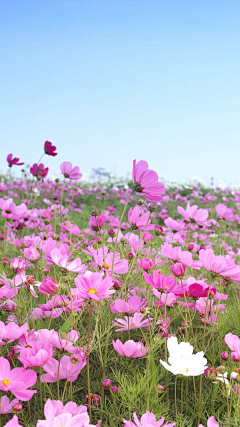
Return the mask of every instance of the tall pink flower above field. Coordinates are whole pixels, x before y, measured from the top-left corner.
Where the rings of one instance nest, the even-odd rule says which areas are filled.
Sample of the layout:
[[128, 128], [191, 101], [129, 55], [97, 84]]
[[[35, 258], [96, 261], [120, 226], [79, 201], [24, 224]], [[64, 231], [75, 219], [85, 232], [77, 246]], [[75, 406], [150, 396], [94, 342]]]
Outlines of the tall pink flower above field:
[[103, 278], [101, 273], [96, 272], [89, 275], [85, 276], [80, 275], [74, 279], [75, 284], [77, 288], [79, 294], [81, 298], [86, 299], [91, 299], [95, 301], [99, 301], [102, 299], [106, 299], [116, 292], [110, 289], [113, 285], [112, 279], [109, 277]]
[[129, 340], [124, 343], [124, 345], [118, 338], [115, 342], [113, 339], [112, 343], [115, 350], [121, 355], [128, 358], [136, 358], [144, 356], [149, 350], [149, 348], [145, 348], [145, 346], [140, 342], [134, 342], [133, 340]]
[[158, 175], [155, 171], [148, 169], [148, 163], [142, 160], [137, 163], [134, 159], [133, 164], [132, 178], [134, 186], [134, 190], [138, 193], [143, 194], [147, 197], [148, 200], [154, 202], [158, 202], [162, 200], [162, 196], [165, 192], [165, 188], [163, 184], [158, 181]]
[[12, 154], [8, 154], [7, 158], [8, 166], [11, 167], [14, 165], [22, 165], [25, 163], [23, 162], [19, 162], [19, 158], [13, 158], [13, 155]]
[[34, 176], [39, 180], [45, 178], [46, 178], [47, 174], [48, 174], [49, 168], [44, 168], [44, 164], [40, 163], [39, 166], [36, 162], [35, 165], [34, 163], [30, 169], [30, 173]]
[[152, 274], [152, 275], [145, 272], [144, 275], [144, 279], [146, 283], [147, 283], [154, 288], [166, 292], [174, 292], [174, 289], [176, 285], [176, 283], [173, 276], [166, 276], [163, 274], [158, 271], [160, 270], [155, 270]]
[[54, 145], [49, 141], [45, 141], [44, 146], [44, 150], [45, 154], [51, 156], [55, 156], [57, 155], [56, 150], [56, 146], [52, 146]]
[[9, 361], [4, 358], [5, 357], [0, 357], [0, 390], [6, 393], [10, 392], [17, 398], [23, 401], [27, 401], [32, 398], [33, 394], [37, 393], [37, 390], [26, 390], [35, 384], [37, 380], [37, 376], [36, 372], [30, 369], [26, 370], [25, 368], [15, 368], [11, 370]]
[[60, 165], [61, 173], [63, 174], [65, 178], [68, 178], [72, 180], [77, 180], [81, 179], [82, 175], [80, 172], [79, 167], [77, 166], [73, 168], [71, 162], [64, 162]]

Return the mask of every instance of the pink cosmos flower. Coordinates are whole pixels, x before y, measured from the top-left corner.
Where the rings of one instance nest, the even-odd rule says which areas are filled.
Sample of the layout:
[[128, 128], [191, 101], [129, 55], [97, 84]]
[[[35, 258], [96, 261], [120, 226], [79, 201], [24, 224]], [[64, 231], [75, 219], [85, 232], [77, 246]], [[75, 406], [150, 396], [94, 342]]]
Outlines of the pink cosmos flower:
[[83, 263], [82, 265], [81, 260], [82, 259], [78, 258], [73, 259], [75, 260], [69, 261], [69, 257], [67, 254], [63, 255], [61, 254], [61, 250], [57, 248], [55, 248], [51, 250], [50, 255], [52, 262], [56, 265], [65, 270], [70, 271], [76, 273], [83, 273], [86, 269], [87, 268]]
[[52, 294], [55, 294], [58, 288], [58, 285], [56, 281], [52, 278], [48, 276], [44, 279], [39, 287], [39, 292], [43, 293], [44, 294], [48, 297]]
[[233, 361], [240, 361], [240, 339], [238, 336], [231, 333], [229, 333], [224, 337], [225, 342], [230, 349], [232, 350], [231, 357]]
[[61, 401], [57, 400], [52, 400], [48, 399], [45, 404], [44, 406], [44, 410], [45, 420], [38, 420], [37, 423], [37, 427], [51, 427], [54, 425], [55, 417], [62, 414], [70, 414], [73, 416], [72, 417], [79, 414], [86, 414], [87, 412], [87, 406], [83, 405], [78, 406], [76, 403], [71, 401], [64, 405]]
[[14, 203], [12, 198], [10, 198], [6, 200], [2, 199], [0, 199], [0, 207], [2, 210], [2, 215], [4, 219], [18, 220], [21, 217], [27, 212], [27, 206], [23, 203], [18, 206]]
[[28, 268], [29, 264], [27, 261], [19, 258], [12, 258], [10, 262], [10, 269], [16, 270], [18, 274], [22, 273], [23, 269], [24, 269]]
[[164, 276], [166, 275], [160, 273], [159, 270], [155, 270], [151, 276], [150, 272], [148, 275], [145, 271], [144, 275], [144, 279], [146, 283], [147, 283], [154, 288], [166, 292], [174, 292], [174, 289], [176, 285], [176, 283], [173, 276]]
[[[50, 383], [56, 382], [58, 378], [58, 372], [59, 374], [59, 380], [66, 379], [70, 382], [74, 382], [77, 378], [81, 370], [86, 366], [87, 362], [84, 358], [78, 363], [72, 363], [70, 357], [65, 355], [60, 360], [60, 362], [53, 358], [48, 361], [43, 367], [46, 372], [39, 378], [43, 384], [45, 378], [45, 382]], [[59, 368], [59, 363], [61, 364]]]
[[144, 319], [144, 314], [136, 313], [135, 313], [133, 317], [125, 316], [124, 319], [117, 318], [111, 323], [115, 326], [120, 327], [119, 329], [116, 329], [116, 332], [131, 330], [146, 327], [150, 328], [151, 324], [150, 320], [153, 320], [153, 318], [148, 318]]
[[106, 222], [107, 220], [107, 218], [103, 215], [99, 216], [91, 216], [90, 220], [89, 221], [89, 227], [90, 227], [95, 231], [100, 231], [100, 230]]
[[146, 271], [150, 271], [153, 267], [154, 264], [152, 260], [148, 258], [143, 258], [140, 260], [141, 259], [137, 259], [137, 263], [140, 267], [142, 269], [146, 272]]
[[[104, 273], [107, 272], [108, 275], [111, 276], [112, 270], [113, 258], [114, 252], [108, 253], [109, 248], [105, 246], [98, 249], [98, 251], [93, 248], [93, 246], [88, 246], [88, 251], [84, 250], [84, 252], [91, 256], [93, 256], [95, 263], [101, 268]], [[113, 269], [114, 274], [125, 274], [128, 270], [128, 263], [126, 259], [120, 260], [120, 256], [119, 252], [116, 252], [115, 255]], [[104, 256], [105, 254], [105, 258], [104, 260]]]
[[90, 274], [86, 276], [79, 276], [74, 279], [75, 284], [77, 288], [79, 294], [81, 298], [86, 299], [91, 299], [95, 301], [99, 301], [102, 299], [107, 299], [117, 291], [109, 289], [114, 285], [110, 277], [103, 278], [101, 273], [96, 272]]
[[145, 195], [149, 201], [155, 202], [159, 202], [163, 199], [161, 196], [165, 193], [165, 189], [164, 185], [158, 182], [158, 176], [156, 172], [152, 170], [148, 169], [148, 163], [142, 160], [137, 163], [134, 159], [133, 164], [132, 178], [134, 185], [134, 189], [137, 193], [141, 193]]
[[37, 380], [37, 376], [36, 372], [30, 369], [26, 370], [25, 368], [15, 368], [11, 370], [9, 361], [4, 358], [5, 357], [0, 357], [0, 390], [6, 393], [10, 391], [15, 397], [23, 401], [27, 401], [32, 398], [33, 394], [37, 393], [37, 390], [26, 390], [35, 384]]
[[152, 293], [160, 300], [155, 303], [156, 307], [163, 308], [165, 305], [169, 307], [173, 307], [177, 301], [178, 300], [178, 296], [176, 296], [173, 292], [165, 293], [160, 292], [153, 288]]
[[14, 165], [23, 165], [24, 163], [25, 162], [19, 163], [19, 158], [13, 158], [13, 155], [12, 154], [8, 154], [7, 158], [8, 166], [11, 167]]
[[35, 345], [38, 340], [38, 334], [34, 329], [27, 332], [26, 332], [18, 338], [18, 344], [12, 347], [14, 353], [18, 353], [22, 351], [25, 348], [31, 348]]
[[114, 348], [118, 353], [124, 357], [131, 358], [136, 358], [144, 356], [149, 350], [149, 348], [145, 348], [143, 344], [140, 342], [134, 342], [133, 340], [129, 340], [124, 343], [124, 345], [118, 338], [115, 342], [113, 339], [112, 343]]
[[23, 427], [23, 426], [19, 424], [17, 415], [14, 415], [13, 418], [8, 421], [3, 427]]
[[[73, 344], [79, 339], [79, 334], [77, 331], [73, 330], [66, 334], [64, 338], [61, 338], [61, 334], [53, 329], [52, 330], [44, 329], [39, 329], [38, 332], [39, 340], [43, 342], [51, 344], [51, 345], [59, 350], [64, 351], [71, 353], [75, 353], [77, 346], [76, 348]], [[80, 357], [85, 358], [86, 357], [84, 353], [82, 352]]]
[[165, 242], [161, 247], [162, 255], [167, 258], [180, 262], [185, 265], [194, 269], [200, 269], [202, 265], [200, 261], [193, 261], [191, 252], [186, 251], [182, 251], [181, 247], [179, 246], [175, 247], [171, 247], [173, 246], [167, 242]]
[[133, 413], [133, 418], [135, 423], [131, 422], [130, 420], [128, 421], [124, 419], [123, 418], [124, 424], [125, 422], [124, 427], [173, 427], [177, 424], [175, 422], [173, 423], [167, 423], [163, 424], [165, 419], [164, 417], [163, 417], [157, 421], [156, 416], [148, 411], [144, 414], [143, 414], [140, 420], [139, 419], [136, 414], [137, 413]]
[[232, 209], [227, 207], [225, 204], [220, 203], [215, 206], [215, 211], [216, 209], [218, 219], [222, 219], [230, 221], [234, 221], [234, 214]]
[[53, 144], [49, 141], [45, 141], [44, 146], [44, 151], [46, 155], [52, 156], [56, 156], [58, 154], [54, 151], [56, 151], [56, 147], [52, 145]]
[[36, 309], [37, 311], [35, 319], [39, 318], [39, 316], [48, 317], [58, 318], [63, 312], [71, 312], [73, 307], [73, 310], [77, 313], [81, 311], [80, 307], [84, 305], [83, 301], [82, 297], [81, 299], [78, 295], [73, 295], [72, 300], [70, 296], [60, 295], [56, 295], [51, 298], [46, 304], [41, 304], [39, 309], [37, 308], [33, 310], [34, 314]]
[[235, 264], [234, 260], [230, 259], [230, 256], [225, 257], [220, 255], [216, 256], [211, 248], [206, 249], [201, 249], [199, 252], [199, 259], [206, 270], [212, 272], [225, 278], [229, 278], [231, 281], [236, 282], [240, 281], [240, 266]]
[[69, 221], [64, 222], [66, 223], [60, 224], [62, 223], [58, 224], [61, 226], [61, 231], [67, 231], [72, 235], [77, 235], [77, 236], [81, 234], [81, 232], [78, 226], [74, 224], [73, 224]]
[[170, 265], [170, 268], [172, 272], [175, 275], [173, 276], [179, 277], [183, 277], [185, 274], [185, 268], [183, 264], [181, 263], [176, 263], [172, 265]]
[[192, 222], [190, 221], [198, 223], [205, 222], [207, 219], [209, 214], [207, 209], [199, 209], [197, 205], [190, 206], [190, 202], [188, 202], [185, 210], [182, 206], [178, 206], [177, 208], [177, 212], [184, 217], [185, 221], [190, 222]]
[[152, 222], [148, 219], [150, 218], [150, 213], [148, 212], [142, 214], [142, 210], [140, 206], [138, 205], [137, 205], [133, 208], [132, 206], [129, 210], [128, 215], [128, 220], [134, 230], [153, 230], [155, 227], [155, 225], [150, 223]]
[[30, 173], [38, 179], [45, 178], [47, 176], [49, 169], [50, 168], [44, 168], [44, 164], [40, 163], [39, 166], [36, 162], [35, 165], [34, 163], [30, 169]]
[[79, 167], [77, 166], [73, 168], [72, 167], [72, 163], [70, 162], [64, 162], [60, 165], [61, 173], [65, 176], [63, 177], [68, 178], [73, 180], [77, 180], [81, 179], [82, 175], [79, 170]]
[[4, 322], [0, 321], [0, 346], [2, 346], [8, 343], [12, 342], [20, 337], [28, 330], [28, 324], [27, 322], [23, 325], [20, 328], [15, 322], [11, 322], [5, 326]]
[[49, 263], [47, 264], [53, 265], [54, 263], [51, 258], [51, 253], [52, 249], [56, 248], [60, 250], [61, 255], [68, 255], [69, 258], [73, 252], [69, 252], [68, 254], [69, 249], [69, 245], [65, 243], [66, 244], [62, 244], [58, 245], [57, 242], [50, 237], [44, 242], [43, 246], [43, 250], [45, 255], [45, 260]]
[[13, 399], [10, 403], [8, 396], [4, 395], [1, 397], [0, 408], [0, 414], [7, 414], [12, 412], [12, 407], [15, 403], [19, 403], [19, 400], [17, 399]]
[[[219, 423], [216, 421], [214, 416], [212, 416], [208, 419], [207, 423], [207, 427], [220, 427]], [[200, 423], [198, 427], [205, 427], [201, 424]]]
[[24, 256], [29, 260], [32, 262], [34, 262], [38, 260], [40, 256], [40, 255], [37, 249], [33, 247], [29, 247], [31, 248], [25, 248], [24, 251]]
[[111, 312], [115, 313], [119, 313], [132, 314], [137, 312], [146, 306], [148, 302], [145, 297], [142, 301], [139, 296], [136, 295], [132, 297], [127, 301], [123, 299], [115, 299], [114, 304], [110, 305], [111, 311]]
[[19, 359], [25, 368], [30, 367], [37, 367], [45, 365], [52, 357], [54, 353], [54, 351], [51, 344], [47, 343], [37, 342], [32, 348], [30, 347], [24, 348], [21, 352]]
[[169, 217], [164, 220], [165, 225], [172, 230], [177, 231], [182, 231], [185, 227], [186, 226], [184, 222], [175, 220], [173, 218]]

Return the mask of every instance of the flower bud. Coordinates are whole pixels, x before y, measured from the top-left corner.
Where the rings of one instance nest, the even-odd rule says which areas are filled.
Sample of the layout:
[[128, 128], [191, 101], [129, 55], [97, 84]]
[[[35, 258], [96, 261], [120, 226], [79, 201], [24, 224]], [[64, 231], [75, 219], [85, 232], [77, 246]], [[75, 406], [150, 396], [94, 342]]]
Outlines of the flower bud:
[[94, 209], [96, 210], [92, 210], [90, 214], [92, 214], [90, 215], [95, 217], [99, 215], [99, 213], [98, 209]]
[[154, 204], [149, 204], [148, 207], [149, 212], [155, 212], [157, 208], [156, 207]]
[[50, 273], [50, 267], [49, 266], [45, 266], [43, 270], [44, 273], [46, 274]]
[[165, 234], [163, 229], [160, 225], [156, 225], [155, 230], [155, 235], [157, 236], [164, 235]]
[[211, 380], [215, 380], [216, 379], [218, 375], [218, 371], [217, 369], [212, 367], [209, 367], [204, 370], [204, 375]]
[[109, 388], [112, 384], [111, 380], [109, 379], [105, 379], [102, 383], [103, 387], [105, 388]]
[[194, 248], [194, 243], [190, 242], [188, 246], [188, 251], [192, 251]]
[[221, 354], [221, 358], [224, 360], [228, 360], [229, 356], [230, 355], [226, 352], [228, 351], [223, 351]]
[[129, 259], [133, 259], [134, 258], [134, 254], [131, 252], [129, 252], [127, 256]]
[[18, 402], [18, 403], [13, 404], [12, 409], [13, 413], [18, 413], [22, 412], [23, 408], [23, 405], [22, 404]]
[[113, 386], [112, 385], [111, 390], [113, 394], [117, 394], [118, 392], [118, 387], [117, 386]]
[[176, 263], [172, 265], [170, 265], [170, 268], [175, 277], [183, 277], [185, 274], [185, 268], [183, 264], [179, 262]]
[[111, 238], [112, 236], [112, 238], [116, 236], [116, 234], [114, 230], [115, 229], [109, 229], [108, 234]]
[[4, 257], [2, 261], [3, 261], [3, 265], [9, 264], [8, 263], [9, 261], [7, 257]]
[[142, 206], [144, 203], [143, 199], [139, 199], [137, 203], [138, 203], [139, 206]]
[[222, 374], [226, 372], [226, 367], [224, 366], [219, 366], [217, 369], [219, 373], [223, 373]]
[[165, 389], [165, 387], [159, 384], [158, 383], [157, 388], [158, 392], [163, 392]]
[[39, 288], [39, 292], [40, 292], [48, 296], [48, 295], [55, 294], [58, 288], [58, 285], [54, 279], [48, 276], [42, 281], [42, 282]]

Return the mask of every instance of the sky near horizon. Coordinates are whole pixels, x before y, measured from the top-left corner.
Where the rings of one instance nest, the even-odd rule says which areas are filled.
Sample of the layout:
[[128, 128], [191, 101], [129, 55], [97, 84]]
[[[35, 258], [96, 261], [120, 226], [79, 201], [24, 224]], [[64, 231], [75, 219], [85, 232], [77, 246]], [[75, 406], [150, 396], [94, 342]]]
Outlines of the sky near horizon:
[[44, 156], [44, 162], [50, 169], [50, 175], [59, 175], [61, 161], [71, 161], [87, 178], [93, 168], [103, 167], [106, 171], [122, 175], [131, 172], [133, 159], [148, 161], [150, 168], [155, 170], [168, 181], [184, 182], [198, 176], [208, 185], [212, 176], [216, 183], [240, 184], [240, 24], [240, 0], [40, 0], [0, 0], [0, 49], [1, 53], [0, 84], [0, 143], [1, 149], [0, 172], [6, 170], [6, 155], [11, 152], [27, 164], [36, 162], [40, 157], [44, 141], [49, 140], [57, 147], [59, 155], [55, 157]]

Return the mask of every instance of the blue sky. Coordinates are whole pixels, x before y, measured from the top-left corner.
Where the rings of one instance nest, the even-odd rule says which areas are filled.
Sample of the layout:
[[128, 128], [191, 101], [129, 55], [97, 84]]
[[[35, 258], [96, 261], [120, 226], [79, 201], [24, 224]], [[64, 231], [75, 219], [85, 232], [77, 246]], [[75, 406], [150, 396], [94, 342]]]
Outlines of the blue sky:
[[80, 167], [81, 172], [87, 177], [93, 168], [101, 167], [120, 175], [131, 171], [133, 158], [147, 160], [150, 166], [167, 180], [186, 181], [198, 175], [208, 183], [213, 175], [215, 182], [240, 183], [240, 136], [239, 132], [240, 114], [240, 57], [239, 53], [240, 28], [239, 24], [240, 0], [86, 0], [6, 0], [0, 2], [1, 71], [0, 76], [0, 130], [1, 152], [0, 169], [4, 170], [6, 156], [10, 151], [27, 163], [35, 163], [40, 156], [44, 141], [48, 139], [57, 146], [59, 154], [56, 158], [45, 157], [45, 162], [52, 174], [57, 175], [61, 161], [67, 160]]

